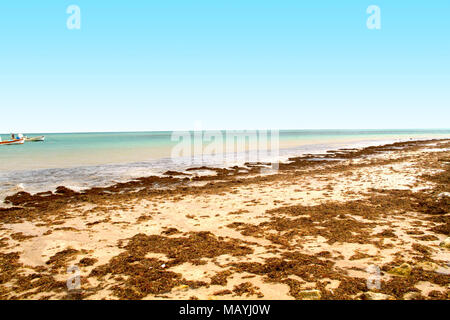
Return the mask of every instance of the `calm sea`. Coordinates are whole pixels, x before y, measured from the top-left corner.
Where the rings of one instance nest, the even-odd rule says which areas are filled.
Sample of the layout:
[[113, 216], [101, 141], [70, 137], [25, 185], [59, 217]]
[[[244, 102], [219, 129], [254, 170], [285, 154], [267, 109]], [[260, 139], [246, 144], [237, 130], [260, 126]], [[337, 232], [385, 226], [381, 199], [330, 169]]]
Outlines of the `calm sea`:
[[[170, 157], [173, 147], [179, 142], [172, 139], [172, 132], [127, 132], [125, 133], [33, 133], [25, 134], [29, 136], [46, 135], [45, 142], [27, 142], [23, 145], [9, 146], [0, 146], [0, 197], [23, 189], [30, 192], [36, 192], [54, 189], [61, 184], [78, 190], [96, 185], [107, 185], [115, 182], [128, 180], [138, 177], [159, 174], [167, 170], [182, 170], [181, 164]], [[285, 130], [279, 132], [280, 159], [285, 159], [290, 156], [308, 153], [320, 153], [334, 148], [361, 147], [411, 139], [446, 138], [450, 137], [450, 129], [443, 130]], [[8, 139], [8, 135], [1, 135], [3, 140]], [[234, 161], [239, 160], [235, 155]], [[229, 165], [229, 161], [222, 164]]]

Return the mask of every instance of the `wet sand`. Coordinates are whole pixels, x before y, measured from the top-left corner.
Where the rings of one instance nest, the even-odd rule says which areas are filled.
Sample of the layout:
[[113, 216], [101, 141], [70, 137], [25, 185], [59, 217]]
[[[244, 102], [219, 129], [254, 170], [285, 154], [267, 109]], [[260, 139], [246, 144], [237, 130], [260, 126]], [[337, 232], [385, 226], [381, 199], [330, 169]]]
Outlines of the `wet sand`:
[[[306, 155], [281, 164], [277, 172], [269, 173], [266, 164], [248, 164], [227, 169], [201, 167], [182, 172], [168, 172], [162, 177], [147, 177], [105, 188], [94, 188], [78, 193], [61, 186], [56, 191], [31, 195], [22, 191], [6, 199], [11, 207], [0, 209], [0, 299], [450, 299], [450, 140], [436, 140], [402, 142], [378, 147], [338, 150], [322, 155]], [[68, 290], [66, 281], [73, 275], [66, 270], [74, 265], [78, 268], [81, 279], [80, 289]]]

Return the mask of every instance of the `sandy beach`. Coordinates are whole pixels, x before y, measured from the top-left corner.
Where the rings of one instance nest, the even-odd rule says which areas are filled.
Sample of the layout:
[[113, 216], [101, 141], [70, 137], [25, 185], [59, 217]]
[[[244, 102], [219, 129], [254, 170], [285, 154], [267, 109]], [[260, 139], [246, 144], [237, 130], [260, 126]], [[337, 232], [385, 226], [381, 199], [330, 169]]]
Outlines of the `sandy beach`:
[[[34, 195], [22, 192], [6, 198], [7, 208], [0, 208], [0, 299], [318, 299], [413, 299], [450, 299], [450, 139], [423, 141], [411, 141], [361, 149], [340, 149], [321, 155], [305, 155], [280, 164], [278, 172], [270, 172], [264, 163], [251, 163], [226, 169], [206, 167], [192, 168], [183, 172], [168, 172], [162, 177], [147, 177], [103, 188], [92, 188], [78, 193], [62, 186], [54, 192], [45, 192]], [[81, 281], [76, 289], [68, 290], [67, 283], [77, 271]]]

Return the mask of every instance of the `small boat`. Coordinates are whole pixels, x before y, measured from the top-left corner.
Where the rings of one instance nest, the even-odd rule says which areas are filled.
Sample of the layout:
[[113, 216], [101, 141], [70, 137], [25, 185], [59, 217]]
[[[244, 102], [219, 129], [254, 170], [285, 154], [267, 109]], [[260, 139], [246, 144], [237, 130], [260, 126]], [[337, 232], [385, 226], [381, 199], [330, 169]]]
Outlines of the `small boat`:
[[25, 141], [30, 142], [36, 142], [43, 141], [45, 140], [45, 136], [43, 136], [29, 137], [25, 136]]
[[12, 138], [9, 140], [2, 141], [1, 136], [0, 139], [0, 145], [15, 145], [22, 144], [25, 142], [25, 138], [20, 134], [16, 135], [12, 135]]

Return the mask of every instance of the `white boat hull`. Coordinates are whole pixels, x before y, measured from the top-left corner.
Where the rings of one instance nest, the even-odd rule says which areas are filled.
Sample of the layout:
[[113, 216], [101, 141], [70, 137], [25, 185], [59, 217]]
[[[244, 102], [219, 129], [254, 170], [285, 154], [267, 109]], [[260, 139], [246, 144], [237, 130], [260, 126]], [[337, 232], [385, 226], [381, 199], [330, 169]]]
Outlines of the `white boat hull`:
[[37, 137], [33, 137], [29, 138], [27, 137], [26, 136], [25, 141], [30, 142], [36, 142], [43, 141], [45, 140], [45, 136], [39, 136]]

